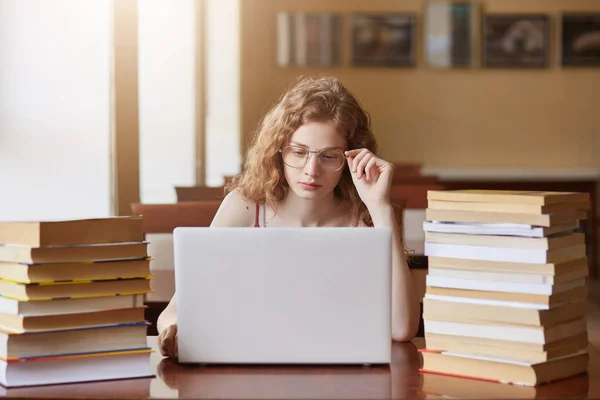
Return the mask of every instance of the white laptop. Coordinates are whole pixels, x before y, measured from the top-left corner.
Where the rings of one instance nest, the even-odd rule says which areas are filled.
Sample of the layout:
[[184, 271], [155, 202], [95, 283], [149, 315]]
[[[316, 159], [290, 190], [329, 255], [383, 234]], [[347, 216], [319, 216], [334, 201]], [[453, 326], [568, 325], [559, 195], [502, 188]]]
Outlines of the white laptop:
[[174, 257], [178, 328], [179, 363], [259, 364], [385, 364], [391, 361], [391, 229], [380, 228], [185, 228], [174, 229]]

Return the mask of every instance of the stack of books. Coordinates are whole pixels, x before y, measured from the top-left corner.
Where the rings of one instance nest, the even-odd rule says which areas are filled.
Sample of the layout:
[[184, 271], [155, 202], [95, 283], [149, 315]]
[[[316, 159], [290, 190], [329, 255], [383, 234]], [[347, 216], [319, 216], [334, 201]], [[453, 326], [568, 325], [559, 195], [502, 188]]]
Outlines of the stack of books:
[[425, 342], [422, 371], [529, 386], [533, 386], [586, 372], [588, 363], [588, 345], [585, 301], [587, 293], [586, 281], [588, 274], [585, 234], [578, 232], [581, 219], [585, 219], [590, 205], [588, 193], [471, 190], [428, 191], [428, 206], [424, 228], [426, 236], [425, 253], [428, 258], [427, 288], [423, 303]]
[[6, 387], [92, 381], [150, 376], [149, 359], [151, 351], [146, 340], [147, 323], [144, 317], [143, 295], [150, 292], [150, 274], [147, 244], [143, 239], [142, 220], [136, 216], [58, 221], [28, 222], [0, 222], [0, 384]]

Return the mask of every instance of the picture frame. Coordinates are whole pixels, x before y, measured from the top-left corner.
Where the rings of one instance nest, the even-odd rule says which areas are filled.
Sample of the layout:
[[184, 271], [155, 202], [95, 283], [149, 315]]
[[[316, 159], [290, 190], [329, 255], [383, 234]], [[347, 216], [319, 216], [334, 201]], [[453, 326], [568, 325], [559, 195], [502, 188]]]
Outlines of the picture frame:
[[351, 19], [351, 43], [352, 53], [351, 64], [356, 67], [414, 67], [417, 63], [417, 16], [413, 13], [353, 13]]
[[477, 3], [467, 0], [427, 0], [424, 5], [423, 42], [424, 62], [427, 67], [438, 68], [471, 68], [476, 66], [477, 54], [476, 39], [478, 33], [479, 7]]
[[295, 13], [281, 12], [277, 16], [277, 64], [282, 67], [336, 67], [342, 65], [342, 18], [340, 13], [309, 13], [299, 12]]
[[561, 16], [561, 64], [565, 67], [600, 67], [600, 13], [566, 13]]
[[481, 49], [482, 59], [482, 68], [523, 68], [527, 69], [546, 68], [550, 67], [551, 49], [551, 20], [549, 16], [544, 14], [488, 14], [483, 16]]

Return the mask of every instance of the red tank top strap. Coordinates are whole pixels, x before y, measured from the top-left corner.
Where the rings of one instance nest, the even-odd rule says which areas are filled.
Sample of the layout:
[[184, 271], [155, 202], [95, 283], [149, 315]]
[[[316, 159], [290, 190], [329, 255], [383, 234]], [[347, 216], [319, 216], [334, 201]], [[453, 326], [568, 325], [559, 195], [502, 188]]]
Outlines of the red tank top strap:
[[260, 227], [259, 220], [259, 203], [256, 203], [255, 221], [254, 227]]

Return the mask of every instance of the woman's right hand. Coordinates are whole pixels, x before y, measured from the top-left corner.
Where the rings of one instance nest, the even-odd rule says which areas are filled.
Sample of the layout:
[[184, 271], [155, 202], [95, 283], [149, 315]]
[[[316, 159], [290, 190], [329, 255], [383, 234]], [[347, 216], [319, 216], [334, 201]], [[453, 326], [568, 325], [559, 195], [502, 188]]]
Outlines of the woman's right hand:
[[177, 324], [174, 324], [169, 326], [160, 333], [158, 337], [158, 344], [160, 351], [161, 355], [168, 357], [177, 358], [178, 356]]

